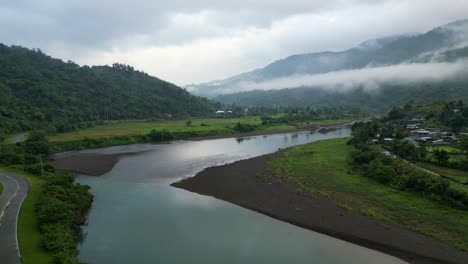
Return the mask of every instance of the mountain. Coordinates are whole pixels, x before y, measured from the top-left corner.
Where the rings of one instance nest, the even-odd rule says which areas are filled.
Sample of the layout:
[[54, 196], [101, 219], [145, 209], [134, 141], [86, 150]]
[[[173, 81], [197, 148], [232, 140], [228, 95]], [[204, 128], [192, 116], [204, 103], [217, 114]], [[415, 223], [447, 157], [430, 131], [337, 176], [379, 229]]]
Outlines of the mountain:
[[[231, 93], [244, 84], [259, 83], [279, 78], [297, 75], [309, 75], [380, 66], [396, 65], [403, 63], [423, 63], [435, 61], [440, 62], [447, 62], [454, 61], [461, 57], [468, 57], [468, 20], [461, 20], [431, 30], [423, 34], [411, 34], [388, 37], [366, 41], [354, 48], [339, 52], [324, 52], [294, 55], [274, 62], [263, 68], [231, 77], [227, 79], [210, 82], [202, 84], [185, 86], [188, 90], [195, 94], [211, 97], [226, 93], [227, 88]], [[277, 87], [278, 89], [295, 87]]]
[[176, 117], [191, 116], [198, 116], [213, 112], [220, 105], [201, 97], [194, 96], [185, 90], [177, 86], [136, 70], [132, 67], [116, 63], [112, 66], [80, 66], [72, 62], [67, 62], [49, 57], [39, 50], [32, 50], [16, 46], [0, 45], [0, 134], [46, 127], [51, 130], [66, 131], [82, 126], [88, 121], [112, 119], [141, 119], [162, 117], [167, 112]]

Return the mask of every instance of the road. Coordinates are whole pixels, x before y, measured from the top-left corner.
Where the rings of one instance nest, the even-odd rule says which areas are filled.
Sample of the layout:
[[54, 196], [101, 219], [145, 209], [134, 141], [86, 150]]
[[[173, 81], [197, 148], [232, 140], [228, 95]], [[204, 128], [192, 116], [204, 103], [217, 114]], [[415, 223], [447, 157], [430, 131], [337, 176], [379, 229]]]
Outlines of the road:
[[0, 197], [0, 262], [3, 264], [21, 264], [21, 259], [17, 239], [17, 227], [19, 212], [22, 204], [29, 190], [29, 184], [26, 179], [18, 175], [4, 172], [0, 172], [0, 183], [5, 187]]

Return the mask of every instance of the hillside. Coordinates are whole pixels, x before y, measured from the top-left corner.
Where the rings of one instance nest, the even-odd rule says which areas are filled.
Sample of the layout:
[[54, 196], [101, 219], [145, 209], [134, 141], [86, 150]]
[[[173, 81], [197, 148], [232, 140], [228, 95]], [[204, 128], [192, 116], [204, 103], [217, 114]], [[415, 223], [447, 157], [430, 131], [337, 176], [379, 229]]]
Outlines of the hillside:
[[[346, 70], [361, 69], [371, 67], [394, 65], [405, 63], [452, 62], [468, 55], [468, 20], [462, 20], [439, 27], [422, 34], [409, 34], [382, 38], [366, 41], [356, 47], [341, 52], [323, 52], [293, 55], [274, 62], [263, 68], [234, 76], [224, 80], [219, 80], [196, 85], [190, 85], [186, 87], [192, 93], [209, 97], [219, 95], [227, 88], [232, 89], [250, 83], [259, 83], [285, 77], [299, 75], [311, 75]], [[286, 88], [297, 88], [295, 87], [276, 87], [277, 89]]]
[[192, 116], [201, 116], [216, 110], [216, 104], [204, 98], [194, 96], [183, 89], [142, 72], [136, 70], [132, 67], [116, 63], [112, 66], [80, 66], [72, 62], [67, 62], [49, 57], [39, 50], [32, 50], [16, 46], [11, 47], [0, 44], [0, 111], [0, 134], [46, 127], [50, 130], [55, 130], [60, 132], [67, 131], [83, 126], [85, 121], [104, 120], [158, 118], [169, 112], [175, 117]]

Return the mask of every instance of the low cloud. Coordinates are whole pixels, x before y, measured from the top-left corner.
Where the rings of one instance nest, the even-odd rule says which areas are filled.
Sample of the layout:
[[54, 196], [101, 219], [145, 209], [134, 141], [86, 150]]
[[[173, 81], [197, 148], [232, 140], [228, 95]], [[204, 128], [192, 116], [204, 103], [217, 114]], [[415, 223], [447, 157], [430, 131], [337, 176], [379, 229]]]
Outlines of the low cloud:
[[32, 48], [39, 48], [49, 55], [81, 64], [94, 65], [111, 64], [115, 62], [127, 63], [150, 74], [180, 85], [223, 79], [236, 74], [262, 67], [273, 61], [294, 54], [316, 52], [328, 50], [337, 51], [353, 47], [364, 40], [407, 32], [423, 32], [458, 19], [467, 19], [468, 1], [460, 0], [339, 0], [320, 1], [300, 0], [248, 0], [230, 1], [208, 0], [175, 0], [171, 1], [157, 0], [16, 0], [3, 2], [0, 6], [0, 28], [1, 42], [8, 45], [20, 45]]
[[230, 88], [220, 89], [217, 93], [224, 94], [257, 90], [268, 90], [288, 88], [307, 87], [318, 87], [332, 89], [350, 89], [356, 87], [364, 87], [367, 89], [373, 89], [377, 88], [382, 84], [386, 84], [390, 83], [397, 84], [408, 84], [422, 81], [441, 80], [454, 78], [468, 73], [468, 60], [461, 60], [454, 63], [446, 63], [402, 64], [390, 66], [367, 68], [355, 70], [348, 70], [331, 72], [323, 74], [305, 75], [298, 75], [276, 79], [268, 81], [256, 83], [242, 83]]

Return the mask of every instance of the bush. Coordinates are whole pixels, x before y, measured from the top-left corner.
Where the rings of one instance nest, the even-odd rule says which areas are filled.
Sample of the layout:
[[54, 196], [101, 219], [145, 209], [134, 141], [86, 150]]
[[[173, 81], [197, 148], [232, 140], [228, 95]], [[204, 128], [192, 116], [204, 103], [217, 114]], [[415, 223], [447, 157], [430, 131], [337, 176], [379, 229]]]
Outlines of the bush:
[[174, 139], [174, 137], [169, 131], [165, 130], [160, 131], [154, 129], [152, 129], [148, 136], [152, 142], [156, 142], [172, 140]]
[[256, 130], [257, 127], [255, 125], [240, 123], [240, 122], [236, 124], [236, 125], [233, 129], [236, 131], [243, 133], [247, 132], [251, 132], [255, 130]]
[[39, 199], [36, 209], [38, 217], [39, 226], [42, 236], [42, 244], [51, 254], [54, 258], [54, 263], [79, 263], [77, 255], [76, 245], [81, 235], [78, 227], [82, 222], [83, 215], [90, 206], [92, 201], [92, 196], [89, 192], [89, 187], [78, 184], [74, 182], [74, 177], [67, 173], [50, 173], [46, 175], [46, 182], [42, 193]]

